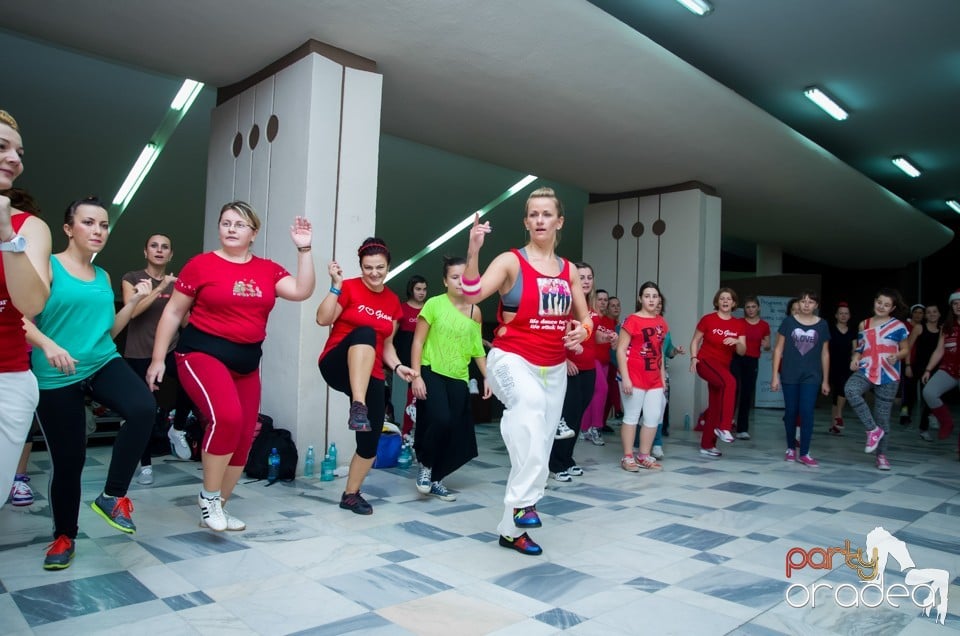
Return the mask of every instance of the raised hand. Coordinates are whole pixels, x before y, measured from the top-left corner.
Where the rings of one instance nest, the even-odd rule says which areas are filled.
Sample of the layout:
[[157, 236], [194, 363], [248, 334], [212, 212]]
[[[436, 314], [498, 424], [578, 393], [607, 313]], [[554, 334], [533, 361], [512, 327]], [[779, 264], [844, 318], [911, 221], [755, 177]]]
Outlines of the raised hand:
[[482, 246], [486, 235], [492, 231], [489, 221], [482, 223], [479, 222], [480, 214], [477, 212], [470, 230], [468, 246], [468, 253], [477, 254]]
[[299, 216], [295, 216], [294, 223], [290, 228], [291, 236], [293, 242], [297, 248], [310, 246], [312, 241], [312, 225], [305, 217]]
[[152, 292], [153, 288], [152, 282], [148, 279], [142, 279], [135, 285], [135, 290], [134, 299], [140, 300], [146, 297]]
[[343, 281], [343, 273], [341, 268], [336, 261], [331, 261], [328, 266], [328, 272], [331, 279], [332, 285], [340, 285]]

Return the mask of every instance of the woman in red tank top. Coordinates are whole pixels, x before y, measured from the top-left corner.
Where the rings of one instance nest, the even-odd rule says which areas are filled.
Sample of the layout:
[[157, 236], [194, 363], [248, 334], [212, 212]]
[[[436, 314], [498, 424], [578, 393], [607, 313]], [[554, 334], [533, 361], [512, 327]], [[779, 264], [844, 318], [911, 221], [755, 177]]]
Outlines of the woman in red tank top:
[[466, 268], [462, 283], [463, 292], [477, 303], [499, 291], [501, 299], [498, 315], [499, 324], [487, 361], [488, 381], [505, 408], [501, 421], [501, 432], [512, 463], [504, 499], [504, 513], [498, 528], [500, 545], [528, 555], [541, 555], [542, 550], [525, 531], [542, 525], [534, 505], [543, 497], [548, 473], [548, 457], [559, 421], [566, 387], [566, 348], [576, 349], [594, 330], [577, 272], [569, 262], [555, 254], [558, 233], [564, 221], [562, 204], [551, 188], [540, 188], [530, 194], [525, 207], [524, 224], [530, 239], [523, 249], [500, 253], [480, 277], [478, 257], [485, 235], [492, 230], [488, 222], [481, 224], [477, 213], [471, 229]]
[[[42, 310], [50, 293], [49, 266], [51, 243], [49, 228], [38, 218], [13, 208], [7, 195], [15, 180], [23, 171], [23, 145], [17, 122], [6, 111], [0, 110], [0, 216], [0, 333], [0, 392], [4, 401], [0, 414], [0, 488], [6, 489], [11, 486], [38, 400], [37, 380], [30, 371], [27, 345], [22, 324], [22, 317], [31, 318]], [[5, 496], [0, 499], [0, 508], [6, 500]]]

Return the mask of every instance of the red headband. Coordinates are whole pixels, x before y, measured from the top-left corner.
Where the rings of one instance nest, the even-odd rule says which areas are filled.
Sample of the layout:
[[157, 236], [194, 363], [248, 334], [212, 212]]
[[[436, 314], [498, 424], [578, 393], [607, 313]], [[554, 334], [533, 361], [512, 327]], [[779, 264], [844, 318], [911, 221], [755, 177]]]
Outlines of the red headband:
[[371, 248], [381, 248], [385, 251], [389, 253], [387, 246], [381, 243], [368, 243], [361, 246], [358, 250], [358, 256], [363, 256], [363, 252]]

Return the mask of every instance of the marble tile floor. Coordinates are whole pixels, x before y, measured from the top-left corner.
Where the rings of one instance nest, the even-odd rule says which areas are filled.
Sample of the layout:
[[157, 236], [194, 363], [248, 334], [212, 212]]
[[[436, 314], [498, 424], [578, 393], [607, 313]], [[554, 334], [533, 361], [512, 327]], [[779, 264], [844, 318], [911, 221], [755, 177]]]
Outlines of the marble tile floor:
[[[344, 480], [331, 483], [300, 479], [288, 484], [241, 483], [229, 509], [249, 526], [245, 532], [215, 533], [199, 528], [195, 498], [200, 482], [199, 464], [156, 458], [154, 486], [131, 486], [137, 535], [116, 533], [88, 508], [103, 482], [110, 448], [90, 448], [86, 465], [77, 553], [70, 569], [48, 573], [41, 568], [51, 524], [45, 492], [50, 465], [46, 453], [34, 453], [29, 470], [38, 501], [27, 509], [0, 509], [0, 634], [95, 634], [136, 630], [140, 634], [517, 634], [742, 634], [946, 634], [960, 632], [960, 467], [953, 442], [924, 443], [914, 428], [894, 427], [889, 455], [894, 470], [881, 473], [862, 451], [863, 433], [852, 417], [844, 437], [827, 436], [827, 412], [820, 412], [812, 453], [822, 464], [815, 469], [783, 461], [784, 437], [779, 411], [757, 410], [749, 440], [723, 446], [724, 457], [716, 461], [699, 455], [697, 434], [677, 427], [666, 441], [662, 472], [627, 473], [619, 468], [619, 439], [608, 433], [605, 448], [579, 442], [575, 453], [586, 474], [567, 484], [551, 480], [539, 509], [545, 526], [530, 533], [544, 548], [543, 557], [527, 557], [498, 546], [496, 533], [508, 463], [497, 424], [477, 427], [481, 456], [445, 481], [459, 496], [453, 503], [417, 494], [413, 470], [374, 470], [363, 489], [376, 512], [365, 518], [337, 508]], [[904, 598], [875, 607], [839, 607], [829, 589], [820, 588], [814, 606], [792, 607], [784, 598], [789, 585], [848, 585], [838, 594], [847, 606], [862, 583], [838, 556], [832, 569], [799, 568], [786, 577], [785, 558], [791, 548], [864, 547], [867, 533], [879, 525], [904, 542], [917, 567], [948, 570], [950, 602], [943, 626]], [[883, 585], [905, 582], [896, 560], [889, 559]], [[794, 586], [790, 599], [800, 606], [807, 593]], [[864, 592], [865, 603], [874, 604], [877, 596]]]

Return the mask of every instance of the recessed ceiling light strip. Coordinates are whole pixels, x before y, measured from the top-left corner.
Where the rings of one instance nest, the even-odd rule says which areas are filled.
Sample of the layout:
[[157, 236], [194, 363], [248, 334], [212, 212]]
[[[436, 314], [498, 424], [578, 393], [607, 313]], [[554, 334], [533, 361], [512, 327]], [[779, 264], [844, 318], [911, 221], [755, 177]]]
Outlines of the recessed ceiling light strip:
[[892, 163], [910, 177], [915, 178], [920, 176], [921, 172], [907, 157], [900, 155], [901, 156], [896, 156], [891, 159]]
[[698, 16], [704, 16], [709, 14], [713, 11], [713, 7], [708, 0], [675, 0], [680, 4]]
[[[439, 247], [455, 235], [473, 223], [474, 213], [470, 213], [467, 217], [431, 242], [416, 254], [391, 270], [386, 278], [387, 283], [405, 270]], [[538, 178], [533, 175], [528, 175], [477, 211], [481, 218], [505, 201], [510, 198]]]
[[805, 89], [804, 94], [807, 98], [836, 120], [841, 121], [846, 120], [849, 116], [847, 112], [829, 96], [820, 89], [814, 86]]
[[959, 214], [960, 214], [960, 203], [957, 199], [946, 200], [946, 205]]

